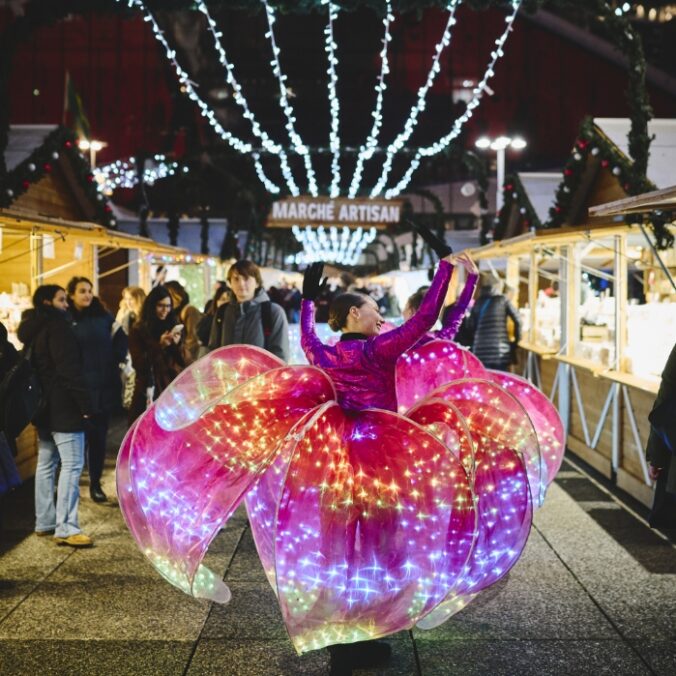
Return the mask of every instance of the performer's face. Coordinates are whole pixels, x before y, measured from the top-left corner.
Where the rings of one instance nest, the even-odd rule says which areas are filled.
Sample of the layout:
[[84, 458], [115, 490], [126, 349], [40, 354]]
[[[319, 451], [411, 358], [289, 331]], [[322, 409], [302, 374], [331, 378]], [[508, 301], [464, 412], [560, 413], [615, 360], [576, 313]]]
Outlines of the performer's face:
[[366, 301], [362, 306], [358, 308], [354, 306], [350, 309], [351, 324], [353, 328], [350, 330], [369, 336], [374, 336], [379, 335], [383, 321], [377, 304], [371, 297], [366, 297]]
[[239, 303], [242, 303], [253, 299], [256, 289], [256, 278], [253, 276], [244, 276], [239, 274], [238, 272], [234, 272], [230, 279], [230, 285]]

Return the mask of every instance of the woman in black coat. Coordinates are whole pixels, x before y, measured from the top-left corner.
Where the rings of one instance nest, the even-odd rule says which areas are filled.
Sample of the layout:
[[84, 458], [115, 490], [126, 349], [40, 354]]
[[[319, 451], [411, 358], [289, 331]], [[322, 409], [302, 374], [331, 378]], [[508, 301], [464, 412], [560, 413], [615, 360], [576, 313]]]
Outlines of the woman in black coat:
[[676, 528], [676, 344], [671, 352], [663, 371], [661, 384], [652, 410], [649, 416], [651, 428], [646, 450], [650, 476], [655, 482], [655, 493], [653, 506], [649, 519], [651, 527]]
[[104, 502], [108, 499], [101, 487], [101, 478], [105, 462], [106, 442], [110, 416], [121, 400], [121, 381], [119, 364], [125, 361], [127, 350], [127, 337], [123, 330], [93, 294], [93, 285], [86, 277], [74, 277], [69, 281], [67, 288], [69, 307], [73, 323], [73, 329], [81, 349], [84, 376], [90, 392], [94, 411], [86, 432], [87, 463], [90, 481], [90, 497], [97, 502]]
[[[34, 418], [39, 437], [38, 458], [35, 481], [36, 535], [53, 535], [56, 543], [78, 547], [91, 547], [92, 540], [81, 532], [78, 519], [79, 493], [79, 481], [84, 463], [84, 436], [85, 422], [92, 414], [92, 406], [88, 387], [83, 374], [80, 349], [67, 312], [67, 297], [64, 289], [56, 285], [44, 285], [37, 288], [33, 298], [34, 309], [25, 312], [18, 330], [18, 336], [25, 346], [32, 348], [32, 362], [43, 392], [44, 407]], [[55, 506], [54, 502], [54, 483], [58, 466], [61, 465]]]

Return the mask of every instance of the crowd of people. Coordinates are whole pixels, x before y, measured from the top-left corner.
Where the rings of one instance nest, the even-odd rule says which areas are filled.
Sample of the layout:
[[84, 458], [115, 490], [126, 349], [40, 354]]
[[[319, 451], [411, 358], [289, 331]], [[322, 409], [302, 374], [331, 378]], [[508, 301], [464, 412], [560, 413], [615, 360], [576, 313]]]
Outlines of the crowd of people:
[[[85, 465], [88, 473], [90, 498], [97, 503], [109, 500], [101, 485], [110, 415], [126, 410], [130, 425], [187, 366], [210, 351], [225, 345], [246, 344], [264, 348], [284, 361], [289, 359], [288, 324], [301, 320], [302, 294], [294, 283], [264, 289], [260, 269], [251, 261], [241, 260], [232, 265], [225, 280], [217, 283], [212, 297], [201, 311], [191, 304], [187, 290], [177, 281], [168, 281], [160, 274], [149, 293], [136, 286], [125, 287], [115, 318], [94, 294], [92, 281], [84, 277], [73, 277], [64, 289], [57, 285], [41, 285], [33, 296], [33, 308], [24, 314], [18, 332], [44, 394], [33, 421], [38, 431], [39, 445], [35, 485], [36, 535], [52, 535], [60, 545], [91, 546], [91, 538], [81, 532], [78, 521], [79, 481]], [[520, 334], [520, 316], [497, 278], [482, 274], [478, 294], [474, 294], [475, 278], [457, 301], [463, 306], [454, 329], [455, 341], [471, 349], [489, 369], [508, 370], [514, 362]], [[384, 317], [400, 312], [395, 295], [382, 285], [360, 285], [346, 278], [345, 286], [322, 284], [314, 300], [314, 320], [343, 331], [352, 308], [358, 314], [368, 308], [380, 327]], [[0, 379], [20, 357], [7, 341], [4, 326], [0, 338]], [[0, 494], [18, 483], [6, 451], [0, 455]], [[410, 296], [401, 314], [406, 321], [420, 309], [429, 287], [422, 287]], [[442, 325], [457, 308], [454, 303], [442, 310]], [[344, 309], [343, 323], [336, 320]], [[15, 441], [7, 438], [11, 450]]]

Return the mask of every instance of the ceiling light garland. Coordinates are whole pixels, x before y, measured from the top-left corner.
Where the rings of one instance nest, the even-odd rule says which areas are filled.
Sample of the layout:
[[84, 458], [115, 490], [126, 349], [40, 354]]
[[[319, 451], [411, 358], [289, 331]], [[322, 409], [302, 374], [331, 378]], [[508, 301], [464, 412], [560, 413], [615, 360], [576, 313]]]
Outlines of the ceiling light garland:
[[[241, 87], [235, 76], [234, 67], [229, 61], [221, 41], [222, 34], [219, 30], [216, 23], [210, 14], [207, 5], [199, 0], [196, 5], [198, 10], [206, 17], [208, 29], [212, 36], [219, 60], [226, 72], [226, 78], [233, 91], [233, 97], [236, 102], [243, 110], [243, 115], [251, 124], [252, 133], [261, 140], [262, 146], [267, 152], [279, 156], [282, 173], [291, 194], [295, 196], [300, 194], [292, 175], [285, 150], [278, 144], [272, 141], [267, 133], [263, 130], [250, 109]], [[260, 177], [262, 170], [259, 160], [255, 170]], [[263, 181], [268, 190], [267, 182]], [[278, 187], [276, 192], [280, 192]]]
[[176, 51], [172, 50], [164, 36], [164, 34], [150, 10], [146, 8], [142, 0], [115, 0], [119, 2], [126, 2], [127, 6], [139, 8], [144, 13], [144, 20], [151, 25], [155, 37], [165, 49], [167, 57], [172, 64], [180, 82], [189, 98], [197, 104], [202, 114], [220, 137], [240, 153], [246, 154], [252, 151], [252, 145], [240, 139], [223, 128], [216, 118], [215, 114], [196, 92], [194, 84], [190, 79], [188, 73], [182, 69], [176, 58]]
[[372, 114], [373, 120], [373, 125], [365, 143], [360, 147], [355, 169], [348, 193], [349, 198], [355, 198], [360, 188], [364, 162], [372, 157], [377, 147], [379, 133], [382, 126], [382, 109], [384, 92], [386, 88], [385, 77], [390, 71], [388, 57], [388, 44], [392, 39], [389, 27], [394, 20], [390, 0], [387, 0], [385, 17], [383, 18], [384, 32], [380, 54], [381, 64], [381, 69], [376, 89], [377, 96], [375, 108]]
[[297, 241], [303, 245], [304, 251], [288, 257], [286, 262], [301, 264], [322, 261], [342, 264], [351, 266], [355, 265], [366, 247], [376, 239], [377, 231], [374, 226], [367, 231], [360, 227], [353, 230], [344, 225], [339, 236], [337, 227], [333, 226], [329, 228], [328, 235], [324, 226], [319, 226], [316, 230], [308, 226], [302, 229], [298, 225], [294, 225], [291, 230]]
[[331, 118], [330, 139], [330, 147], [332, 154], [332, 161], [331, 165], [332, 177], [330, 188], [330, 198], [337, 198], [340, 193], [340, 152], [339, 119], [340, 107], [336, 91], [337, 79], [336, 67], [339, 63], [336, 54], [337, 44], [334, 39], [333, 27], [338, 15], [338, 7], [328, 0], [323, 0], [323, 4], [328, 5], [328, 24], [324, 31], [325, 35], [325, 47], [328, 63], [327, 75], [329, 75], [328, 92]]
[[266, 0], [262, 0], [266, 13], [268, 24], [268, 31], [265, 36], [270, 40], [273, 56], [270, 63], [279, 85], [280, 103], [287, 120], [285, 125], [294, 150], [303, 157], [308, 183], [308, 190], [313, 197], [318, 196], [318, 190], [310, 153], [308, 149], [295, 129], [295, 118], [293, 109], [288, 101], [286, 84], [287, 76], [282, 73], [279, 61], [280, 50], [276, 43], [273, 26], [276, 20], [275, 14], [273, 9]]
[[464, 125], [471, 117], [475, 108], [479, 105], [487, 88], [488, 82], [495, 74], [495, 67], [498, 61], [504, 54], [503, 47], [509, 35], [513, 29], [513, 25], [523, 0], [511, 0], [512, 13], [506, 17], [506, 27], [503, 33], [495, 42], [496, 46], [491, 53], [491, 60], [482, 79], [473, 90], [473, 95], [467, 106], [465, 111], [454, 123], [450, 132], [433, 144], [418, 149], [409, 167], [395, 187], [385, 192], [385, 197], [389, 199], [397, 197], [409, 184], [413, 174], [419, 165], [421, 157], [430, 157], [443, 151], [460, 133]]
[[439, 59], [445, 48], [450, 44], [452, 28], [456, 24], [455, 11], [463, 0], [452, 0], [447, 7], [449, 14], [446, 26], [441, 39], [436, 45], [434, 57], [425, 84], [418, 89], [417, 103], [413, 106], [405, 123], [403, 130], [388, 147], [386, 156], [379, 179], [369, 195], [373, 198], [379, 196], [386, 185], [395, 155], [399, 152], [410, 138], [416, 126], [420, 113], [426, 109], [426, 96], [440, 70]]
[[[269, 193], [273, 194], [279, 194], [281, 190], [280, 187], [268, 178], [263, 169], [259, 153], [253, 153], [252, 156], [253, 157], [255, 170], [259, 179]], [[299, 193], [291, 193], [296, 197]]]

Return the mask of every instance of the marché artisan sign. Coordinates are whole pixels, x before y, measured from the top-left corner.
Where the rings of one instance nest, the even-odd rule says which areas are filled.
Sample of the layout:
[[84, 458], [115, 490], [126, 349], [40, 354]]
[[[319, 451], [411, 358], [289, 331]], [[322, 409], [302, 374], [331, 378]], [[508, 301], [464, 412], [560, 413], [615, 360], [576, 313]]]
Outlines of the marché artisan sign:
[[341, 225], [353, 227], [383, 227], [392, 223], [398, 223], [400, 219], [401, 201], [395, 200], [357, 199], [318, 197], [289, 197], [274, 202], [267, 222], [267, 227], [290, 227], [294, 225], [304, 226], [309, 225]]

